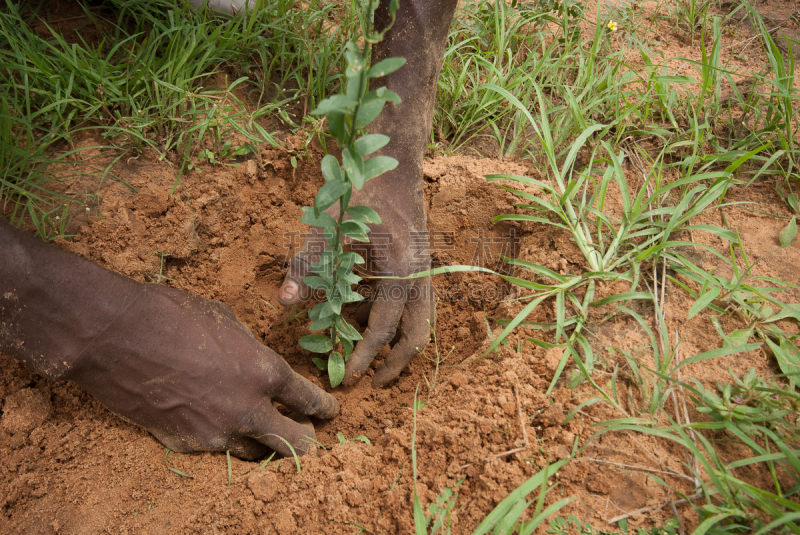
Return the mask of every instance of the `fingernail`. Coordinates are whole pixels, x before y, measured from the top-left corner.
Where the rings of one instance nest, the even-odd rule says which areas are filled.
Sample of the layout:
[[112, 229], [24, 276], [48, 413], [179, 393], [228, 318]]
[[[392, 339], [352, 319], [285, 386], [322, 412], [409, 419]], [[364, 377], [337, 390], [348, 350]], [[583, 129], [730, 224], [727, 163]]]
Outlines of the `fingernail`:
[[298, 291], [298, 286], [296, 282], [290, 280], [286, 280], [283, 284], [279, 292], [279, 298], [284, 301], [292, 301], [296, 298]]

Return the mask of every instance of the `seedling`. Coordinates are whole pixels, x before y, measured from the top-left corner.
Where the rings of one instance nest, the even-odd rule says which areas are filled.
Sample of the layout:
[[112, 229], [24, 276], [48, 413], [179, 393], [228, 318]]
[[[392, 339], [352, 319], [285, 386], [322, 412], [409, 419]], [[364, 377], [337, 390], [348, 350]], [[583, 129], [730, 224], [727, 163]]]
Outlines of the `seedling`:
[[339, 445], [343, 445], [349, 442], [354, 442], [359, 441], [364, 443], [368, 445], [372, 445], [370, 441], [366, 436], [360, 435], [352, 439], [348, 440], [343, 433], [339, 432], [337, 434], [337, 438], [339, 442]]
[[[165, 457], [164, 461], [167, 468], [174, 473], [187, 478], [193, 479], [193, 476], [190, 475], [173, 467], [169, 464], [168, 460], [173, 451], [167, 448], [165, 453]], [[181, 455], [182, 457], [186, 455]]]
[[[390, 141], [387, 136], [379, 134], [359, 135], [380, 114], [386, 102], [400, 103], [399, 96], [384, 86], [368, 92], [368, 80], [386, 75], [404, 66], [405, 58], [388, 58], [368, 68], [371, 52], [370, 45], [379, 42], [388, 29], [374, 31], [373, 16], [379, 0], [367, 0], [356, 3], [364, 46], [359, 45], [355, 37], [346, 44], [346, 90], [344, 94], [336, 94], [322, 101], [312, 114], [327, 117], [330, 132], [342, 148], [342, 163], [330, 154], [323, 158], [321, 165], [325, 183], [314, 198], [314, 207], [304, 207], [301, 223], [322, 228], [329, 247], [322, 253], [320, 260], [311, 266], [312, 275], [304, 278], [303, 282], [313, 289], [325, 291], [326, 301], [318, 304], [309, 313], [312, 331], [329, 330], [330, 335], [314, 334], [300, 338], [300, 345], [311, 352], [327, 355], [327, 360], [315, 357], [314, 362], [320, 369], [328, 371], [331, 387], [338, 386], [344, 378], [345, 364], [361, 336], [341, 314], [343, 304], [360, 301], [364, 298], [352, 290], [351, 285], [359, 282], [362, 278], [353, 273], [353, 266], [366, 262], [358, 253], [344, 251], [344, 239], [368, 243], [369, 223], [380, 224], [381, 220], [375, 211], [365, 206], [348, 206], [354, 186], [359, 191], [367, 181], [395, 168], [399, 163], [393, 157], [381, 156], [365, 159], [370, 154], [385, 146]], [[389, 10], [393, 22], [398, 3], [393, 0]], [[334, 211], [338, 202], [338, 218], [327, 212]]]
[[297, 312], [297, 306], [295, 303], [284, 321], [279, 325], [284, 326], [292, 320], [298, 322], [296, 323], [301, 323], [303, 317], [307, 316], [308, 312], [307, 310], [304, 310]]
[[[231, 141], [227, 140], [216, 152], [211, 149], [204, 149], [199, 152], [197, 158], [200, 159], [207, 159], [209, 163], [213, 164], [220, 163], [224, 163], [235, 158], [246, 155], [250, 153], [255, 152], [255, 148], [251, 144], [247, 143], [240, 145], [233, 146]], [[234, 163], [233, 166], [239, 165]]]
[[160, 267], [158, 273], [150, 273], [144, 276], [147, 280], [158, 284], [165, 280], [167, 281], [171, 281], [175, 280], [165, 275], [164, 274], [164, 263], [165, 259], [171, 255], [168, 253], [153, 253], [160, 258]]

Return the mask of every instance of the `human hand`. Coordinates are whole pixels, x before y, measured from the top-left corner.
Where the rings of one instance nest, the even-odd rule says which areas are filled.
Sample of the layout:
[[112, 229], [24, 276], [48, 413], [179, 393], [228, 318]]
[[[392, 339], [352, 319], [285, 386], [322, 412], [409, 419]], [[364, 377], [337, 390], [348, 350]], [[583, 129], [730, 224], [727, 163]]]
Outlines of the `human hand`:
[[339, 406], [334, 398], [292, 370], [280, 356], [254, 339], [248, 328], [238, 321], [228, 306], [158, 285], [143, 285], [141, 292], [120, 316], [84, 350], [85, 358], [79, 358], [66, 375], [87, 390], [113, 412], [147, 429], [167, 447], [178, 452], [229, 450], [238, 457], [252, 459], [263, 456], [268, 447], [283, 455], [293, 455], [289, 443], [299, 455], [306, 452], [314, 438], [314, 431], [280, 414], [272, 403], [274, 399], [297, 413], [328, 419], [339, 413]]
[[[409, 280], [377, 279], [377, 283], [368, 289], [368, 298], [371, 305], [367, 327], [346, 364], [343, 384], [352, 385], [363, 374], [379, 351], [388, 343], [393, 343], [390, 353], [377, 368], [372, 380], [373, 387], [381, 387], [396, 378], [414, 356], [426, 346], [430, 338], [430, 323], [433, 319], [434, 305], [430, 277]], [[403, 277], [429, 269], [428, 240], [422, 201], [416, 199], [414, 193], [390, 187], [393, 183], [376, 181], [366, 185], [362, 191], [354, 191], [351, 204], [367, 205], [380, 214], [383, 223], [371, 226], [370, 244], [352, 243], [350, 248], [366, 259], [366, 273], [356, 266], [355, 272], [363, 277], [376, 276], [396, 276]], [[281, 303], [288, 306], [310, 297], [310, 290], [303, 282], [303, 278], [310, 274], [311, 264], [316, 263], [327, 244], [318, 232], [309, 235], [292, 261], [279, 293]]]
[[279, 413], [272, 403], [272, 399], [299, 413], [320, 418], [333, 418], [340, 410], [334, 398], [296, 373], [275, 353], [259, 343], [226, 305], [194, 296], [163, 286], [139, 283], [46, 244], [0, 222], [0, 349], [53, 380], [70, 379], [80, 385], [116, 414], [147, 429], [167, 447], [179, 452], [228, 450], [247, 460], [263, 455], [268, 447], [284, 455], [292, 455], [287, 442], [299, 453], [307, 451], [314, 432]]

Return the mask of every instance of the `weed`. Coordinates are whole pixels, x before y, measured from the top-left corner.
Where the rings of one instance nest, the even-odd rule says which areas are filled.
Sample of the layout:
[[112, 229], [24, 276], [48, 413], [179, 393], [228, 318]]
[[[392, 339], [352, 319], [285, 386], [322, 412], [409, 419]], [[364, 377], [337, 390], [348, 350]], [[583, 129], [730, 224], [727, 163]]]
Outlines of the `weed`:
[[[696, 493], [688, 499], [700, 517], [699, 533], [759, 533], [797, 531], [796, 519], [800, 508], [794, 500], [800, 487], [800, 465], [797, 451], [789, 445], [799, 434], [794, 416], [798, 401], [795, 390], [764, 381], [751, 370], [742, 378], [734, 377], [734, 385], [719, 385], [721, 397], [706, 389], [695, 379], [680, 385], [690, 392], [699, 412], [710, 415], [712, 422], [678, 424], [671, 421], [668, 426], [654, 428], [612, 422], [603, 432], [614, 430], [628, 430], [659, 437], [677, 443], [691, 453], [696, 465], [688, 465], [697, 483]], [[770, 491], [748, 484], [735, 475], [738, 468], [762, 463], [768, 468], [774, 489]], [[721, 458], [715, 443], [732, 440], [749, 449], [753, 456], [727, 463]], [[706, 438], [701, 430], [717, 432], [716, 438]], [[704, 498], [705, 504], [699, 505], [694, 502]]]
[[150, 273], [145, 275], [146, 280], [159, 284], [163, 281], [170, 281], [175, 280], [164, 275], [164, 263], [165, 259], [171, 255], [168, 253], [153, 253], [159, 257], [159, 264], [160, 264], [158, 273]]
[[[291, 452], [295, 462], [297, 471], [298, 473], [301, 472], [301, 467], [298, 456], [293, 446], [284, 438], [278, 435], [272, 434], [268, 434], [269, 436], [273, 436], [279, 439], [284, 442]], [[255, 438], [260, 438], [259, 436]]]
[[431, 333], [431, 337], [434, 347], [433, 355], [429, 356], [427, 353], [427, 347], [423, 348], [420, 352], [425, 358], [434, 364], [435, 368], [430, 381], [428, 380], [427, 376], [424, 376], [429, 392], [434, 390], [436, 387], [438, 379], [439, 367], [448, 359], [455, 349], [454, 345], [447, 354], [443, 356], [439, 349], [436, 328], [437, 316], [434, 310], [434, 321], [432, 326], [428, 321]]
[[694, 45], [695, 34], [702, 29], [708, 18], [708, 12], [714, 0], [677, 0], [676, 4], [670, 10], [676, 22], [677, 29], [684, 32], [690, 39], [690, 43]]
[[[487, 137], [495, 140], [500, 146], [500, 156], [505, 153], [513, 154], [523, 148], [520, 144], [526, 136], [521, 116], [505, 103], [503, 98], [485, 88], [485, 84], [494, 84], [518, 95], [532, 95], [532, 83], [538, 75], [545, 76], [556, 69], [569, 58], [554, 60], [556, 55], [567, 50], [578, 37], [577, 23], [582, 13], [582, 4], [568, 0], [540, 0], [533, 2], [515, 2], [511, 4], [499, 0], [492, 2], [467, 2], [454, 22], [446, 47], [443, 66], [438, 83], [438, 102], [435, 112], [434, 131], [439, 140], [448, 142], [448, 151], [454, 151], [476, 138]], [[553, 35], [548, 23], [556, 23], [560, 28], [557, 35]]]
[[[277, 114], [289, 124], [297, 126], [285, 108], [294, 102], [313, 107], [344, 77], [334, 67], [340, 60], [340, 45], [352, 34], [354, 17], [347, 14], [340, 25], [329, 29], [328, 16], [335, 6], [317, 1], [302, 9], [285, 0], [260, 0], [246, 17], [218, 18], [206, 10], [193, 11], [184, 3], [111, 0], [103, 11], [83, 9], [98, 35], [96, 41], [60, 33], [41, 20], [38, 8], [8, 2], [0, 15], [0, 124], [0, 196], [15, 203], [11, 218], [16, 223], [32, 213], [39, 219], [52, 208], [52, 198], [62, 202], [46, 185], [55, 177], [45, 169], [54, 164], [67, 164], [81, 174], [92, 170], [87, 162], [75, 162], [68, 157], [87, 148], [72, 149], [58, 156], [51, 155], [72, 144], [76, 132], [91, 129], [112, 143], [99, 148], [137, 154], [151, 149], [162, 159], [179, 160], [177, 183], [185, 170], [196, 169], [193, 158], [224, 161], [240, 156], [262, 143], [277, 144], [259, 122], [266, 115]], [[257, 95], [255, 107], [235, 95]], [[43, 34], [32, 29], [34, 24], [44, 26]], [[216, 74], [234, 73], [232, 80]], [[231, 136], [243, 140], [234, 145]]]
[[173, 467], [169, 464], [168, 460], [170, 456], [173, 452], [167, 447], [165, 454], [164, 462], [167, 468], [172, 472], [184, 477], [192, 479], [194, 477]]
[[232, 482], [232, 463], [230, 454], [230, 450], [226, 450], [227, 464], [227, 486], [230, 487]]
[[[372, 445], [370, 441], [366, 436], [360, 435], [353, 439], [349, 440], [350, 442], [354, 442], [359, 441], [364, 443], [368, 445]], [[344, 435], [343, 433], [339, 432], [337, 434], [337, 439], [339, 440], [339, 444], [342, 445], [346, 444], [348, 441]]]
[[273, 451], [273, 453], [259, 465], [259, 470], [263, 470], [274, 457], [277, 453]]
[[456, 502], [458, 498], [458, 489], [465, 479], [463, 478], [457, 481], [455, 491], [451, 488], [444, 488], [429, 506], [427, 516], [430, 528], [426, 533], [433, 535], [440, 532], [444, 535], [449, 535], [451, 532], [451, 526], [454, 515], [454, 510]]
[[286, 319], [279, 325], [284, 326], [291, 321], [295, 321], [299, 324], [302, 323], [304, 317], [308, 316], [308, 310], [297, 311], [298, 305], [294, 304], [287, 315]]

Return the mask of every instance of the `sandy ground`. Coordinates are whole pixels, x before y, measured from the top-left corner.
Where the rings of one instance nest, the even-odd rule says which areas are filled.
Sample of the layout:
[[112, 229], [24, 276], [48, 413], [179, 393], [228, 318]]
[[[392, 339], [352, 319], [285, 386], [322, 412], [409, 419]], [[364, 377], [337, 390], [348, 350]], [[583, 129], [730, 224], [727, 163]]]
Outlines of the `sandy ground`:
[[[432, 343], [390, 387], [373, 391], [367, 378], [354, 387], [330, 390], [342, 406], [342, 415], [329, 422], [316, 422], [317, 438], [325, 446], [300, 459], [300, 472], [290, 458], [267, 463], [233, 460], [230, 486], [225, 454], [171, 455], [150, 434], [117, 418], [73, 383], [46, 381], [9, 358], [0, 356], [0, 530], [4, 533], [360, 533], [408, 533], [413, 531], [411, 449], [414, 390], [427, 402], [418, 415], [418, 492], [426, 508], [444, 488], [459, 490], [452, 517], [453, 533], [468, 533], [505, 496], [549, 462], [568, 457], [575, 443], [582, 445], [595, 433], [594, 422], [619, 417], [612, 409], [596, 404], [563, 426], [564, 416], [590, 392], [584, 384], [571, 391], [563, 380], [549, 397], [544, 395], [561, 355], [558, 350], [546, 351], [524, 339], [542, 331], [519, 331], [498, 351], [472, 363], [500, 328], [494, 319], [513, 317], [521, 305], [503, 301], [515, 296], [515, 289], [496, 277], [474, 274], [437, 275], [437, 350], [448, 359], [437, 368]], [[267, 149], [236, 167], [204, 165], [202, 173], [189, 173], [174, 196], [168, 193], [175, 179], [175, 168], [146, 156], [120, 163], [114, 171], [139, 192], [109, 181], [89, 213], [74, 219], [75, 238], [57, 240], [57, 246], [140, 281], [163, 284], [228, 304], [253, 333], [285, 358], [295, 370], [324, 388], [328, 381], [296, 342], [309, 331], [302, 307], [291, 314], [276, 301], [286, 264], [306, 229], [299, 221], [301, 206], [308, 205], [322, 180], [318, 170], [321, 154], [315, 150], [294, 169], [286, 149]], [[585, 269], [583, 258], [567, 234], [539, 224], [490, 223], [493, 216], [514, 211], [515, 196], [484, 180], [487, 173], [510, 173], [542, 178], [527, 162], [438, 155], [425, 163], [425, 184], [431, 244], [436, 265], [471, 264], [508, 270], [495, 257], [503, 253], [571, 274]], [[613, 516], [664, 503], [693, 488], [686, 478], [661, 475], [673, 490], [658, 484], [647, 471], [624, 469], [609, 463], [686, 473], [684, 452], [668, 443], [633, 434], [611, 433], [593, 441], [580, 457], [552, 477], [548, 503], [567, 496], [578, 497], [561, 514], [571, 513], [603, 530]], [[754, 272], [800, 285], [800, 245], [775, 251], [785, 218], [790, 215], [770, 179], [729, 191], [728, 200], [757, 202], [725, 209], [728, 223], [740, 233], [751, 260], [762, 259]], [[595, 380], [605, 384], [623, 357], [605, 350], [614, 345], [651, 360], [642, 331], [628, 316], [606, 318], [612, 305], [595, 309], [590, 317], [599, 360]], [[722, 345], [706, 313], [687, 319], [691, 298], [674, 284], [666, 290], [667, 327], [680, 333], [682, 358]], [[760, 350], [690, 366], [686, 371], [710, 387], [754, 366], [765, 377], [778, 372], [772, 355]], [[631, 516], [631, 525], [660, 525], [673, 513], [667, 508]], [[756, 468], [739, 469], [739, 476], [756, 484], [768, 484], [768, 474]], [[545, 301], [528, 320], [553, 321], [554, 303]], [[709, 270], [725, 268], [711, 254], [697, 253], [696, 263]], [[724, 251], [722, 241], [698, 231], [693, 239]], [[721, 224], [720, 211], [708, 211], [696, 223]], [[686, 504], [678, 509], [690, 528], [697, 518]], [[598, 289], [598, 298], [627, 289], [609, 284]], [[653, 321], [652, 306], [633, 303], [639, 313]], [[735, 317], [721, 320], [726, 333], [741, 326]], [[621, 379], [621, 397], [626, 399], [631, 382]], [[800, 302], [796, 292], [782, 295], [786, 302]], [[622, 206], [612, 191], [610, 205]], [[733, 461], [739, 451], [723, 451]], [[182, 478], [167, 466], [191, 475]], [[704, 417], [690, 410], [693, 422]], [[340, 445], [339, 432], [349, 441]]]

